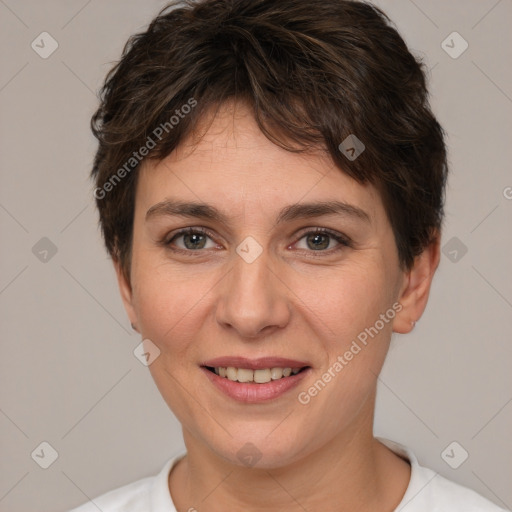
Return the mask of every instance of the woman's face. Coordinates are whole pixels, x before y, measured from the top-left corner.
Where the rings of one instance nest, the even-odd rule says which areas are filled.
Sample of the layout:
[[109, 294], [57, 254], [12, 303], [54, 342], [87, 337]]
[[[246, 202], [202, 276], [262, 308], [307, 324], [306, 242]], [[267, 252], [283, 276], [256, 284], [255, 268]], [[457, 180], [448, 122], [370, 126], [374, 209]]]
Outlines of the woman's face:
[[[284, 466], [343, 436], [371, 428], [376, 380], [388, 349], [393, 323], [397, 320], [404, 275], [400, 270], [394, 237], [381, 200], [374, 186], [362, 186], [335, 167], [327, 156], [320, 154], [299, 155], [283, 150], [266, 139], [245, 107], [225, 105], [196, 146], [190, 140], [158, 164], [146, 163], [139, 177], [134, 221], [131, 287], [121, 279], [121, 288], [131, 321], [136, 325], [151, 352], [152, 343], [161, 351], [149, 367], [158, 389], [183, 426], [185, 438], [199, 444], [230, 461], [268, 467]], [[209, 206], [186, 209], [188, 215], [178, 214], [183, 202]], [[235, 382], [223, 376], [225, 371], [236, 380], [255, 379], [266, 383]], [[286, 368], [302, 369], [298, 374], [278, 378]], [[336, 210], [321, 207], [334, 202], [341, 204]], [[217, 376], [208, 366], [222, 368]], [[239, 372], [227, 367], [253, 370]], [[185, 227], [193, 232], [179, 234]]]

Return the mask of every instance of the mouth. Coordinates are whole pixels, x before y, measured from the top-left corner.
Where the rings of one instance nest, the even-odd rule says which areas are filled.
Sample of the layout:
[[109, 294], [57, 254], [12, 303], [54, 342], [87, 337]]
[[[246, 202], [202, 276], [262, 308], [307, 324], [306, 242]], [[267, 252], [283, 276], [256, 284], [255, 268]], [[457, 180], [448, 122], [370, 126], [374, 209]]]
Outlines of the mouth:
[[249, 403], [254, 403], [276, 399], [297, 385], [312, 369], [310, 365], [304, 362], [283, 358], [269, 358], [251, 359], [231, 357], [227, 358], [219, 358], [205, 362], [200, 366], [208, 380], [219, 390], [224, 394], [238, 401]]
[[233, 382], [245, 383], [264, 384], [268, 383], [272, 381], [279, 380], [295, 375], [309, 368], [309, 366], [290, 368], [292, 367], [276, 367], [260, 369], [238, 368], [230, 366], [226, 367], [213, 367], [205, 366], [206, 369], [222, 378], [228, 379]]

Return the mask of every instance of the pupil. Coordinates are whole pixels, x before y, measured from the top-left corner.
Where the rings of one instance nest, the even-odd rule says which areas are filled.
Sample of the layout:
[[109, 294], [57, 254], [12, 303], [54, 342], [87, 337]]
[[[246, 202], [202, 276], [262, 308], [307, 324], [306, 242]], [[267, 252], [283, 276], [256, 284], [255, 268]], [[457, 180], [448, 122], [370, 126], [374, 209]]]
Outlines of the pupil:
[[[198, 242], [204, 241], [204, 235], [197, 234], [191, 233], [193, 234], [188, 234], [184, 236], [184, 240], [185, 246], [189, 249], [203, 248], [203, 246], [197, 246]], [[189, 240], [192, 240], [192, 242], [188, 243]], [[200, 239], [202, 238], [203, 240]]]
[[[310, 244], [310, 248], [313, 248], [314, 250], [327, 248], [329, 244], [329, 240], [327, 236], [325, 235], [319, 234], [315, 234], [317, 235], [312, 235], [312, 237], [308, 239], [310, 240], [312, 239], [316, 241], [311, 246]], [[318, 243], [315, 243], [322, 239], [323, 237], [323, 244], [322, 242]]]

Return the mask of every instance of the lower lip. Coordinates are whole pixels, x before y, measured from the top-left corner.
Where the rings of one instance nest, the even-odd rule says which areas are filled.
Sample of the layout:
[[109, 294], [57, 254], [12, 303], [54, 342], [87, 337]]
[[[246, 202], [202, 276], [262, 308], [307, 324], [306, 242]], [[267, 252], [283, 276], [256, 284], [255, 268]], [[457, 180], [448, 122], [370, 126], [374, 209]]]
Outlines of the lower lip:
[[217, 375], [204, 367], [201, 368], [209, 380], [221, 391], [228, 396], [238, 401], [246, 403], [257, 403], [267, 401], [278, 398], [290, 390], [297, 386], [300, 381], [309, 373], [310, 368], [303, 370], [299, 373], [283, 378], [271, 381], [263, 384], [249, 383], [239, 383]]

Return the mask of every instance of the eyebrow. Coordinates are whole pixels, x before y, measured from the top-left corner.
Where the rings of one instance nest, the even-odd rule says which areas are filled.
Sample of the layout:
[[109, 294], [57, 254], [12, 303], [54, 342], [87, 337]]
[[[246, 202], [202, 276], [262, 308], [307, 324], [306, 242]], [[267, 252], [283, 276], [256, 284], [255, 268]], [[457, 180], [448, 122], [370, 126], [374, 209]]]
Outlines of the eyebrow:
[[[276, 223], [288, 222], [299, 219], [312, 218], [327, 215], [339, 215], [360, 220], [371, 223], [370, 217], [365, 211], [360, 208], [341, 201], [319, 201], [321, 202], [298, 203], [286, 206], [279, 213]], [[157, 216], [178, 216], [215, 221], [226, 225], [230, 225], [229, 218], [223, 213], [211, 204], [194, 202], [185, 202], [171, 199], [167, 199], [150, 207], [146, 213], [146, 221]]]

